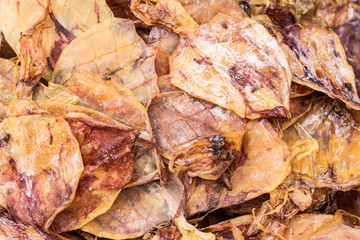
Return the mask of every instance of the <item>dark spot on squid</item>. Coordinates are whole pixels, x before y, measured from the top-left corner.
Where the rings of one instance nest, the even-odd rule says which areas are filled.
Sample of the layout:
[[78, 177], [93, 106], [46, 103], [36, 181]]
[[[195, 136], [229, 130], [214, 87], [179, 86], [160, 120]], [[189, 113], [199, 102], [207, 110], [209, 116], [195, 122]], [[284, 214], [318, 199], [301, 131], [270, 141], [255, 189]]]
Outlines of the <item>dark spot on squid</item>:
[[9, 142], [11, 135], [10, 134], [6, 134], [3, 139], [0, 139], [0, 148], [5, 146], [5, 144]]
[[227, 24], [223, 21], [222, 20], [221, 25], [224, 27], [222, 28], [228, 29], [228, 28]]
[[246, 1], [239, 1], [238, 4], [244, 11], [250, 18], [251, 16], [251, 14], [252, 10], [250, 4]]
[[47, 127], [50, 135], [49, 140], [50, 138], [49, 142], [50, 146], [53, 142], [53, 136], [51, 132], [50, 125], [48, 122]]
[[330, 39], [330, 45], [331, 45], [333, 49], [333, 53], [335, 57], [340, 57], [340, 54], [336, 51], [335, 44], [333, 40], [334, 39]]
[[353, 89], [352, 84], [348, 82], [347, 82], [344, 84], [346, 88], [350, 91], [354, 90]]
[[100, 18], [99, 7], [96, 1], [94, 1], [94, 11], [97, 17], [97, 23], [100, 23]]
[[218, 156], [218, 159], [221, 161], [228, 161], [232, 159], [233, 158], [233, 154], [232, 152], [228, 152], [228, 148], [226, 146], [225, 137], [224, 137], [220, 134], [216, 135], [215, 135], [210, 138], [210, 143], [213, 143], [208, 147], [213, 150], [216, 156]]
[[215, 197], [212, 195], [211, 194], [208, 204], [208, 206], [207, 206], [209, 210], [212, 209], [216, 208], [218, 204], [218, 201], [219, 199]]
[[216, 135], [215, 135], [210, 138], [210, 142], [213, 143], [215, 143], [220, 142], [224, 144], [225, 140], [225, 137], [224, 137], [220, 134]]
[[7, 143], [9, 142], [11, 135], [12, 134], [7, 133], [3, 139], [4, 142]]
[[260, 88], [258, 87], [260, 86], [256, 85], [251, 89], [251, 93], [253, 93], [257, 90]]
[[102, 77], [102, 80], [111, 80], [111, 77], [110, 77], [104, 76], [106, 77]]
[[334, 165], [330, 164], [328, 164], [328, 170], [327, 168], [328, 175], [332, 182], [335, 182], [336, 180], [336, 175], [334, 171]]
[[16, 170], [16, 164], [14, 160], [14, 159], [11, 158], [9, 161], [9, 165], [11, 166], [13, 170]]

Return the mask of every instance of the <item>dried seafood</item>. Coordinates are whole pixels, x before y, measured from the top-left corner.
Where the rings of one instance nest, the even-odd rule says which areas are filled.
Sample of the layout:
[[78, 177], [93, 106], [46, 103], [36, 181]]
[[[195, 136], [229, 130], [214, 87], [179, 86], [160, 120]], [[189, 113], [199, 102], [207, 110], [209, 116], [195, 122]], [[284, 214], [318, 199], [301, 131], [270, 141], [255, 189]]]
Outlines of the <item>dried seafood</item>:
[[262, 240], [325, 239], [360, 239], [360, 100], [359, 96], [360, 84], [360, 2], [356, 0], [215, 0], [87, 0], [0, 0], [0, 238], [6, 240], [28, 239], [99, 240], [115, 239], [176, 240], [233, 240], [258, 239]]

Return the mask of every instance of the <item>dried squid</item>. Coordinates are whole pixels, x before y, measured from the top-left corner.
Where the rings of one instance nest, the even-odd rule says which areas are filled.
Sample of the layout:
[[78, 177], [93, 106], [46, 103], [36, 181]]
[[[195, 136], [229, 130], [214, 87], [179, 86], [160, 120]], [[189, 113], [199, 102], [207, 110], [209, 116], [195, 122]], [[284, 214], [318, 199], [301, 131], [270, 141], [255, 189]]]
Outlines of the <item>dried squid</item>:
[[168, 93], [163, 93], [153, 101], [148, 110], [150, 119], [153, 129], [155, 139], [159, 147], [160, 153], [170, 161], [169, 167], [172, 171], [185, 172], [191, 176], [198, 176], [202, 178], [216, 180], [226, 170], [233, 160], [239, 157], [241, 148], [242, 139], [246, 124], [246, 120], [242, 119], [232, 112], [210, 103], [204, 101], [200, 101], [190, 96], [183, 92], [170, 92]]
[[314, 100], [315, 96], [307, 96], [303, 97], [299, 97], [290, 99], [290, 106], [291, 118], [289, 119], [285, 119], [283, 118], [279, 120], [281, 127], [282, 130], [284, 130], [293, 124], [300, 118], [309, 111], [311, 107]]
[[[285, 56], [277, 42], [260, 23], [241, 14], [235, 17], [225, 15], [220, 13], [207, 23], [199, 26], [176, 1], [156, 1], [152, 4], [141, 3], [141, 1], [133, 0], [132, 5], [136, 16], [148, 24], [158, 24], [161, 18], [161, 23], [176, 32], [180, 32], [180, 44], [171, 57], [170, 66], [171, 83], [193, 96], [206, 100], [233, 111], [243, 118], [255, 119], [261, 117], [287, 117], [289, 113], [289, 104], [288, 100], [290, 92], [291, 72]], [[167, 14], [170, 19], [166, 18], [162, 19], [161, 14]]]
[[[155, 177], [154, 163], [162, 181], [166, 181], [166, 176], [164, 173], [164, 167], [153, 141], [151, 126], [146, 109], [135, 97], [130, 90], [111, 79], [107, 79], [96, 74], [81, 69], [74, 71], [69, 79], [64, 86], [52, 83], [47, 86], [40, 84], [37, 88], [33, 97], [38, 100], [49, 100], [59, 102], [67, 102], [92, 108], [106, 114], [119, 122], [136, 129], [140, 131], [139, 139], [136, 144], [135, 169], [134, 180], [132, 184], [143, 183]], [[63, 111], [66, 106], [59, 103], [57, 108], [62, 108], [57, 110]], [[68, 106], [70, 109], [65, 111], [69, 113], [74, 106]], [[50, 105], [54, 106], [54, 102]], [[89, 108], [86, 112], [90, 112]]]
[[181, 214], [183, 208], [182, 204], [183, 200], [184, 190], [182, 184], [177, 178], [171, 177], [168, 182], [162, 187], [158, 182], [154, 182], [139, 186], [126, 189], [121, 192], [109, 211], [93, 220], [81, 228], [83, 231], [91, 233], [99, 237], [104, 237], [114, 239], [123, 239], [140, 237], [150, 230], [177, 217]]
[[[132, 179], [130, 183], [125, 186], [127, 187], [141, 185], [150, 182], [154, 180], [159, 179], [159, 174], [160, 170], [156, 164], [158, 160], [158, 154], [155, 148], [153, 143], [141, 139], [140, 135], [136, 143], [134, 151], [134, 163], [133, 168]], [[121, 128], [128, 128], [127, 126], [116, 121], [110, 117], [106, 115], [91, 109], [81, 106], [65, 103], [53, 101], [43, 100], [37, 100], [36, 104], [43, 109], [50, 112], [59, 114], [63, 116], [67, 116], [68, 114], [77, 113], [85, 114], [98, 121], [108, 124], [117, 126]], [[44, 98], [44, 95], [40, 96]]]
[[48, 68], [44, 75], [49, 80], [51, 80], [51, 72], [54, 68], [57, 61], [64, 47], [79, 35], [91, 26], [112, 17], [113, 15], [109, 7], [106, 5], [105, 0], [96, 0], [90, 1], [74, 0], [70, 1], [62, 0], [21, 0], [23, 1], [10, 0], [10, 1], [0, 1], [0, 22], [5, 38], [14, 51], [18, 54], [20, 49], [19, 42], [21, 32], [24, 32], [43, 21], [44, 25], [42, 45], [44, 49], [48, 64]]
[[130, 90], [122, 85], [111, 79], [104, 79], [104, 77], [98, 75], [81, 69], [72, 72], [71, 76], [64, 84], [65, 90], [76, 96], [80, 100], [79, 104], [94, 109], [103, 113], [128, 126], [135, 128], [142, 132], [144, 138], [149, 140], [151, 137], [151, 127], [145, 107], [138, 101]]
[[284, 131], [284, 139], [289, 146], [292, 154], [292, 171], [299, 175], [305, 182], [309, 186], [313, 188], [326, 187], [338, 190], [347, 190], [359, 184], [359, 169], [358, 158], [360, 135], [359, 123], [352, 113], [340, 103], [324, 96], [315, 100], [311, 109], [293, 125]]
[[190, 30], [183, 34], [179, 46], [171, 57], [170, 67], [171, 83], [192, 95], [211, 102], [228, 109], [232, 110], [240, 116], [252, 119], [267, 116], [279, 116], [284, 117], [288, 116], [289, 106], [290, 83], [291, 79], [289, 67], [281, 50], [271, 35], [257, 22], [248, 18], [236, 18], [219, 14], [207, 24], [201, 25], [198, 29]]
[[47, 230], [57, 214], [71, 203], [74, 197], [80, 176], [83, 170], [83, 165], [79, 145], [69, 125], [62, 116], [42, 110], [31, 100], [32, 89], [40, 79], [40, 75], [47, 65], [41, 43], [41, 33], [37, 37], [23, 35], [20, 40], [21, 52], [20, 57], [21, 63], [20, 76], [15, 91], [15, 98], [9, 105], [6, 118], [0, 123], [0, 156], [1, 161], [0, 196], [0, 205], [6, 208], [10, 214], [25, 223], [43, 228]]
[[113, 80], [123, 85], [132, 91], [136, 98], [145, 106], [158, 94], [158, 89], [156, 83], [156, 76], [154, 64], [155, 55], [151, 48], [146, 46], [142, 39], [137, 35], [134, 25], [132, 21], [123, 19], [112, 18], [93, 26], [81, 34], [66, 47], [62, 53], [55, 67], [52, 82], [63, 85], [71, 78], [73, 70], [82, 69], [99, 75], [106, 80]]
[[263, 119], [248, 122], [243, 140], [242, 149], [243, 153], [242, 156], [234, 161], [225, 174], [229, 182], [228, 187], [221, 182], [194, 178], [189, 187], [189, 191], [186, 208], [188, 215], [190, 216], [200, 212], [209, 211], [233, 205], [239, 204], [273, 190], [285, 179], [290, 172], [290, 152], [278, 133], [274, 130], [267, 120]]
[[278, 30], [278, 40], [281, 46], [286, 53], [293, 73], [293, 81], [324, 93], [332, 98], [340, 100], [346, 103], [347, 107], [360, 110], [360, 100], [356, 89], [354, 71], [347, 62], [344, 49], [337, 35], [329, 29], [313, 26], [292, 25], [285, 28]]

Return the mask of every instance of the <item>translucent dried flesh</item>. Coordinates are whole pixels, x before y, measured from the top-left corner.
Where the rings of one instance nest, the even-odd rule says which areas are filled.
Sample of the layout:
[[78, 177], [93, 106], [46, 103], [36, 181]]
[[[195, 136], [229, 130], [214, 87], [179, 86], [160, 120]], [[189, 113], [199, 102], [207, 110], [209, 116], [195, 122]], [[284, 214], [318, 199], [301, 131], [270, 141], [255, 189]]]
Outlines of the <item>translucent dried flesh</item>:
[[79, 143], [84, 165], [84, 171], [81, 176], [75, 197], [70, 206], [57, 215], [53, 223], [53, 227], [56, 232], [63, 232], [73, 230], [81, 227], [91, 220], [107, 211], [115, 200], [118, 194], [123, 187], [131, 181], [133, 169], [134, 145], [139, 131], [132, 129], [126, 129], [100, 122], [93, 119], [84, 114], [68, 114], [65, 117]]
[[170, 160], [169, 167], [172, 171], [184, 172], [193, 177], [198, 176], [202, 178], [216, 180], [226, 170], [233, 160], [239, 157], [243, 135], [245, 130], [246, 121], [230, 111], [210, 103], [204, 101], [200, 101], [190, 96], [183, 92], [175, 92], [171, 93], [165, 93], [156, 98], [149, 107], [148, 111], [154, 134], [154, 137], [159, 147], [160, 153], [165, 157]]
[[205, 23], [209, 21], [219, 13], [225, 14], [231, 16], [235, 16], [246, 17], [246, 13], [242, 9], [236, 0], [222, 0], [216, 1], [206, 0], [194, 1], [182, 0], [178, 2], [180, 2], [188, 14], [199, 24]]
[[151, 30], [150, 34], [149, 35], [148, 44], [152, 46], [159, 47], [160, 47], [165, 51], [170, 54], [172, 54], [175, 50], [179, 42], [179, 35], [160, 27], [154, 26]]
[[155, 227], [168, 222], [181, 212], [184, 190], [180, 181], [174, 178], [170, 178], [169, 182], [162, 186], [159, 183], [155, 182], [131, 188], [126, 189], [121, 192], [109, 211], [93, 220], [82, 228], [83, 231], [91, 233], [99, 237], [105, 237], [113, 239], [123, 239], [139, 237]]
[[44, 232], [41, 230], [27, 225], [21, 222], [14, 219], [10, 216], [5, 213], [6, 212], [1, 212], [0, 215], [0, 238], [3, 240], [25, 239], [38, 240], [66, 240], [69, 238], [61, 237], [53, 233], [48, 233]]
[[181, 91], [181, 90], [177, 88], [173, 85], [171, 83], [171, 79], [170, 75], [165, 75], [158, 78], [158, 85], [160, 92], [160, 93], [173, 92], [177, 92]]
[[323, 187], [327, 187], [339, 190], [347, 190], [359, 184], [359, 167], [358, 158], [360, 135], [359, 130], [359, 124], [354, 118], [349, 110], [345, 108], [342, 104], [326, 97], [319, 98], [321, 99], [316, 99], [310, 111], [284, 132], [284, 139], [287, 143], [292, 153], [292, 171], [300, 175], [307, 185], [314, 188]]
[[190, 187], [187, 201], [186, 210], [189, 216], [202, 212], [209, 211], [233, 205], [239, 204], [273, 190], [283, 181], [290, 172], [290, 153], [286, 145], [282, 140], [280, 136], [265, 119], [248, 122], [242, 144], [243, 153], [242, 158], [235, 160], [230, 167], [228, 173], [231, 189], [230, 191], [220, 183], [215, 181], [205, 180], [198, 178], [194, 179]]
[[65, 48], [58, 61], [55, 67], [53, 78], [53, 82], [63, 85], [70, 79], [74, 70], [82, 69], [99, 75], [103, 77], [110, 78], [130, 89], [138, 100], [145, 105], [158, 94], [158, 89], [156, 83], [156, 77], [154, 63], [155, 56], [151, 48], [147, 47], [143, 41], [136, 33], [133, 22], [129, 20], [112, 18], [102, 23], [95, 25], [80, 35]]
[[237, 18], [219, 14], [208, 23], [196, 28], [188, 30], [181, 35], [180, 43], [177, 49], [171, 56], [170, 67], [171, 83], [193, 96], [206, 100], [233, 111], [243, 118], [255, 119], [261, 117], [288, 117], [291, 74], [290, 69], [285, 56], [276, 41], [261, 24], [249, 18]]
[[307, 26], [294, 25], [278, 30], [278, 40], [281, 46], [286, 53], [293, 73], [293, 82], [307, 86], [315, 90], [320, 91], [335, 99], [338, 99], [346, 103], [347, 107], [360, 110], [360, 100], [356, 89], [354, 72], [351, 67], [347, 62], [345, 52], [337, 35], [331, 30], [314, 26]]
[[302, 214], [294, 217], [291, 221], [287, 228], [285, 235], [284, 234], [285, 239], [297, 240], [304, 239], [326, 239], [330, 240], [341, 239], [360, 239], [360, 229], [356, 226], [352, 227], [352, 226], [342, 222], [337, 219], [334, 215], [316, 214]]

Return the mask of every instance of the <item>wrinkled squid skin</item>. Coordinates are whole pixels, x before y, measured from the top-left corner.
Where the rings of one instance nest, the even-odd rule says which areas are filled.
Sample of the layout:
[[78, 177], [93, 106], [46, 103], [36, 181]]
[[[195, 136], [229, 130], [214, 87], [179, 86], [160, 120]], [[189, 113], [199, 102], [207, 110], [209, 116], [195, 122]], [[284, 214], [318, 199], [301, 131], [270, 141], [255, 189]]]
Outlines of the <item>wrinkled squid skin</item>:
[[159, 147], [160, 153], [170, 161], [169, 165], [170, 169], [181, 172], [185, 171], [191, 176], [198, 176], [203, 178], [216, 180], [226, 169], [230, 165], [232, 161], [240, 156], [240, 152], [242, 139], [245, 129], [246, 121], [230, 111], [210, 103], [196, 99], [183, 92], [164, 93], [154, 100], [148, 110], [150, 120], [153, 129], [154, 137]]
[[277, 186], [283, 182], [290, 172], [290, 153], [286, 144], [281, 138], [280, 134], [275, 131], [266, 119], [252, 120], [247, 123], [242, 145], [242, 154], [241, 158], [235, 159], [228, 169], [229, 178], [232, 190], [228, 190], [223, 183], [216, 181], [194, 178], [189, 188], [189, 193], [187, 199], [186, 210], [189, 217], [197, 213], [216, 210], [217, 209], [239, 204], [274, 190]]
[[138, 135], [138, 131], [134, 129], [125, 129], [97, 121], [90, 118], [85, 115], [71, 114], [64, 118], [69, 124], [75, 136], [79, 143], [84, 165], [84, 171], [81, 176], [74, 200], [71, 205], [58, 215], [54, 220], [53, 227], [56, 232], [63, 232], [73, 230], [81, 227], [94, 218], [108, 210], [119, 192], [125, 185], [129, 183], [132, 177], [134, 153], [134, 146]]
[[17, 240], [15, 239], [23, 240], [21, 239], [28, 240], [69, 240], [68, 238], [62, 237], [50, 232], [44, 232], [39, 229], [25, 224], [13, 218], [6, 213], [1, 211], [0, 216], [0, 239], [5, 240]]
[[234, 17], [218, 14], [211, 21], [196, 28], [192, 28], [182, 33], [178, 47], [171, 56], [170, 67], [171, 83], [182, 90], [195, 97], [211, 102], [234, 112], [243, 118], [254, 119], [262, 117], [289, 117], [289, 101], [291, 77], [291, 71], [285, 55], [277, 42], [263, 26], [255, 20], [248, 18]]
[[347, 107], [360, 110], [360, 100], [356, 89], [355, 76], [352, 67], [348, 64], [343, 46], [335, 32], [327, 28], [312, 26], [292, 25], [278, 30], [278, 40], [281, 46], [286, 53], [293, 73], [293, 82], [307, 86], [315, 90], [323, 92], [332, 98], [340, 100], [346, 103]]

